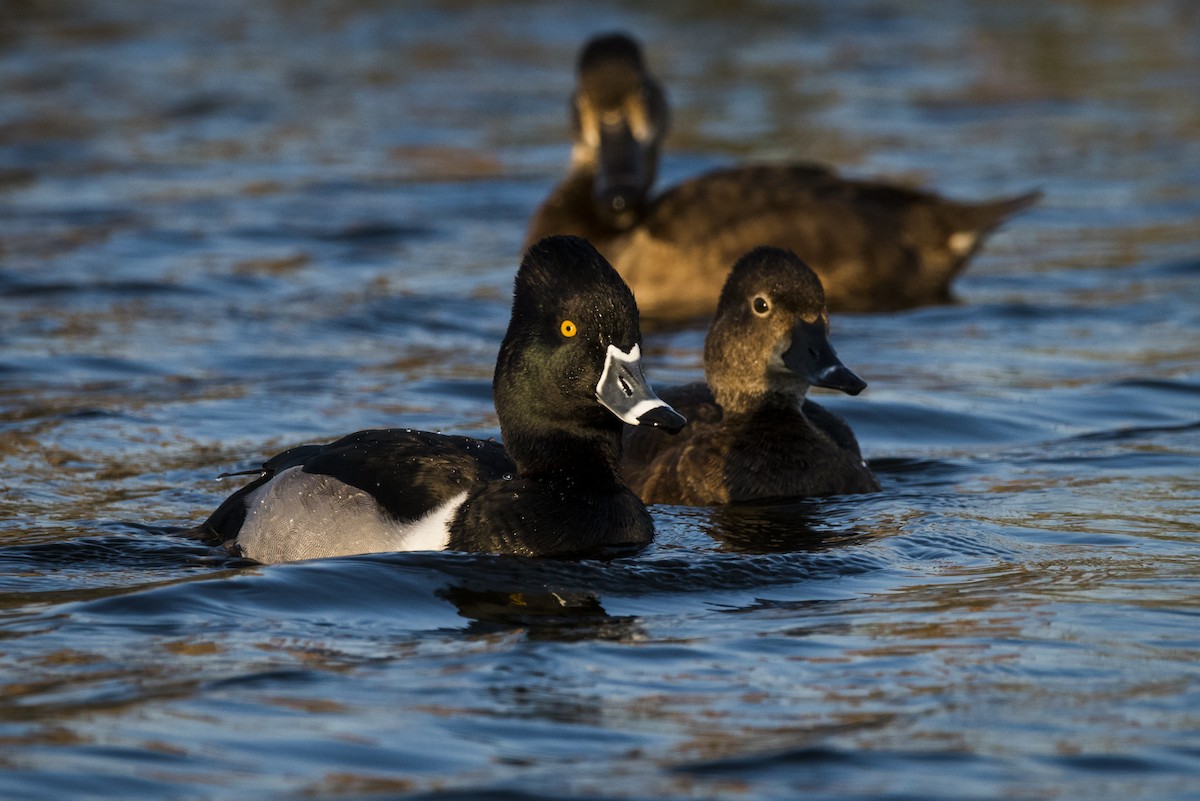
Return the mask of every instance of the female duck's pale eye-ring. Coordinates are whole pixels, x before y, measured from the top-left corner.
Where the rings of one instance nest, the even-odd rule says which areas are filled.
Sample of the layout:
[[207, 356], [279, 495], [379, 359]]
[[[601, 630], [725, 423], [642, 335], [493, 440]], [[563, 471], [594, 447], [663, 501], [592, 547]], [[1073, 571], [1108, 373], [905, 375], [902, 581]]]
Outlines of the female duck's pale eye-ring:
[[573, 337], [579, 332], [576, 325], [572, 320], [563, 320], [560, 326], [560, 331], [563, 336], [568, 338]]
[[767, 314], [770, 309], [770, 304], [763, 296], [754, 297], [752, 304], [753, 311], [758, 315], [762, 316]]

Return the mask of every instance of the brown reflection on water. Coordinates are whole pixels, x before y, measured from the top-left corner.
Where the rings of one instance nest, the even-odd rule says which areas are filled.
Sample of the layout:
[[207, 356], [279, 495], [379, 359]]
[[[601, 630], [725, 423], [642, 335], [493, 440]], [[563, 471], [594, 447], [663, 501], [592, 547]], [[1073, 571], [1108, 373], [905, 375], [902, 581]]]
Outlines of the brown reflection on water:
[[[28, 664], [23, 667], [33, 675], [27, 679], [0, 684], [0, 722], [39, 722], [39, 726], [31, 730], [27, 736], [11, 743], [43, 742], [46, 735], [56, 742], [60, 736], [57, 722], [74, 720], [86, 716], [118, 716], [150, 699], [190, 698], [196, 691], [199, 681], [179, 675], [180, 671], [169, 665], [156, 666], [140, 664], [135, 672], [126, 666], [113, 664], [109, 659], [84, 652], [61, 651], [48, 654], [43, 664]], [[48, 673], [43, 677], [38, 675], [44, 670]]]

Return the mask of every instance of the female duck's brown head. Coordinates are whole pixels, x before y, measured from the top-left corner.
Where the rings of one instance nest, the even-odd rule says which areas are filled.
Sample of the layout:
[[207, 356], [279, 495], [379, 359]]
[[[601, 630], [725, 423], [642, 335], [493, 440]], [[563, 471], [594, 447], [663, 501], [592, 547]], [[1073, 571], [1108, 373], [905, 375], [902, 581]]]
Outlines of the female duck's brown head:
[[856, 396], [867, 384], [840, 361], [828, 339], [829, 317], [821, 282], [810, 268], [792, 252], [772, 247], [757, 247], [738, 260], [731, 271], [720, 296], [716, 316], [705, 342], [705, 378], [717, 402], [731, 413], [765, 403], [791, 406], [804, 396], [810, 386], [832, 388]]

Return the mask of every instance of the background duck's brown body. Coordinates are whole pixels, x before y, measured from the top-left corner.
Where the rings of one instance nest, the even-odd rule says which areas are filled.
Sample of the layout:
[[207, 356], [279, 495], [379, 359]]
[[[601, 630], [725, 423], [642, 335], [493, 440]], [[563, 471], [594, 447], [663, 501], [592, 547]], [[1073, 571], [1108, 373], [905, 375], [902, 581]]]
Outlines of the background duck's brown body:
[[619, 230], [591, 211], [591, 183], [586, 176], [571, 177], [546, 200], [533, 219], [527, 239], [533, 241], [554, 230], [586, 237], [609, 259], [632, 288], [644, 318], [670, 322], [712, 313], [729, 267], [741, 254], [760, 244], [787, 248], [803, 258], [821, 278], [831, 311], [877, 311], [898, 309], [948, 301], [952, 282], [991, 231], [1009, 217], [1037, 201], [1039, 192], [979, 203], [956, 203], [931, 193], [880, 183], [842, 179], [834, 171], [815, 165], [761, 166], [724, 169], [680, 183], [657, 198], [634, 224]]
[[645, 67], [637, 42], [619, 33], [590, 40], [581, 53], [575, 107], [571, 171], [532, 216], [525, 245], [550, 234], [569, 233], [589, 239], [632, 287], [644, 319], [666, 323], [711, 314], [730, 266], [740, 255], [761, 244], [792, 250], [819, 275], [831, 310], [890, 310], [948, 301], [951, 283], [989, 234], [1010, 216], [1036, 202], [1039, 192], [975, 203], [952, 201], [933, 193], [887, 183], [845, 178], [818, 164], [797, 164], [732, 167], [698, 176], [654, 196], [650, 194], [667, 125], [666, 97]]

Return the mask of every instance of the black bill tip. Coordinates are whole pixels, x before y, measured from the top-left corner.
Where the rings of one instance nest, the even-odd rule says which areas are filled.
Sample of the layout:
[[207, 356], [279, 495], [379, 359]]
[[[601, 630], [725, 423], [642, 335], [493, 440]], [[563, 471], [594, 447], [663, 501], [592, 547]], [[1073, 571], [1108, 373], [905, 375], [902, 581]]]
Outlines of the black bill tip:
[[652, 408], [641, 414], [637, 419], [637, 426], [645, 425], [660, 428], [671, 434], [678, 434], [687, 423], [687, 419], [669, 406], [664, 404]]

